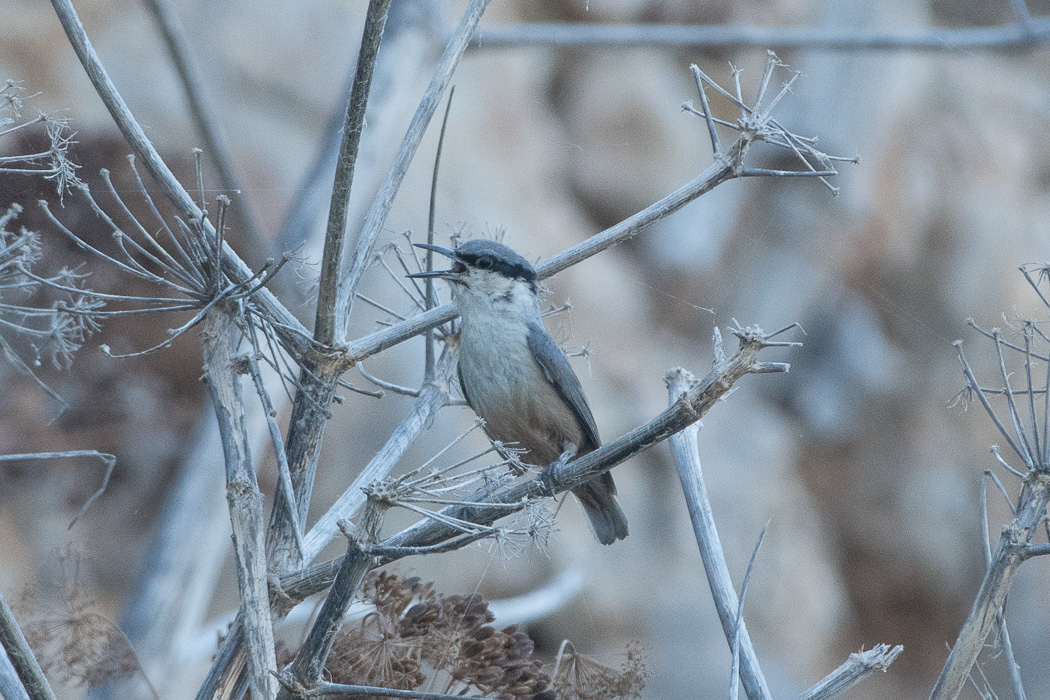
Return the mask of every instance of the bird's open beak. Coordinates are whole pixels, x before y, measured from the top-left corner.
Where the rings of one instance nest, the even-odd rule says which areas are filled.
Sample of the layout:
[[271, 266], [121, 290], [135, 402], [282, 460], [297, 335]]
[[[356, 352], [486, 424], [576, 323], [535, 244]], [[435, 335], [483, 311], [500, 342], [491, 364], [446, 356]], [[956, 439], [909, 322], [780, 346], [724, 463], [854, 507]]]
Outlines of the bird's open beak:
[[445, 256], [451, 259], [455, 262], [454, 268], [449, 270], [438, 270], [408, 274], [407, 277], [419, 279], [422, 278], [440, 278], [458, 282], [464, 269], [462, 263], [456, 261], [456, 254], [452, 250], [435, 245], [423, 243], [415, 243], [415, 247], [435, 252]]

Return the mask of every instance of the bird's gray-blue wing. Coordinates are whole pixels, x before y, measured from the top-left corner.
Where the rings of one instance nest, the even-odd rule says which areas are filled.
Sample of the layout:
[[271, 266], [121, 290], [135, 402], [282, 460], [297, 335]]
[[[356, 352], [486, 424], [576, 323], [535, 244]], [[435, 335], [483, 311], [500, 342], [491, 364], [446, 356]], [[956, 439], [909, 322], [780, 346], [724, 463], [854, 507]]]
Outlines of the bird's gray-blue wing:
[[473, 405], [469, 396], [467, 392], [466, 385], [463, 379], [462, 365], [457, 362], [457, 374], [464, 399], [468, 405], [473, 409]]
[[555, 389], [572, 410], [581, 428], [585, 444], [577, 446], [581, 453], [598, 448], [601, 444], [595, 421], [579, 380], [572, 368], [567, 357], [541, 325], [534, 323], [529, 325], [527, 341], [530, 352], [546, 379]]

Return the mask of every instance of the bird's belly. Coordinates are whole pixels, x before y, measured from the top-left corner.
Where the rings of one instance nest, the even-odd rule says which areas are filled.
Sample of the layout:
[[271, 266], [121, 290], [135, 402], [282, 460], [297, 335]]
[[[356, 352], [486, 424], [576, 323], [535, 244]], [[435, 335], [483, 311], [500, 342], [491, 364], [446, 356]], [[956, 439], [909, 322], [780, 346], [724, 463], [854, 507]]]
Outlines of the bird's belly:
[[485, 429], [490, 438], [527, 451], [520, 458], [527, 464], [545, 465], [557, 459], [569, 443], [580, 445], [582, 434], [575, 417], [532, 359], [523, 333], [518, 343], [513, 336], [488, 341], [500, 345], [497, 352], [494, 347], [486, 347], [469, 337], [464, 337], [460, 355], [460, 373], [465, 392], [473, 409], [486, 423]]

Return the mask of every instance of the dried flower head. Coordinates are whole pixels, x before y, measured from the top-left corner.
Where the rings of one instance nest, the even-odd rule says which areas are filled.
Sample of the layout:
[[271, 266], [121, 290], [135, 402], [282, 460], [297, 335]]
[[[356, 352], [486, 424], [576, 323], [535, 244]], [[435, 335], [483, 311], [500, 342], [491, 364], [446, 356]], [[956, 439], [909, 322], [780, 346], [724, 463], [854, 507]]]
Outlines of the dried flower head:
[[552, 687], [559, 700], [610, 700], [614, 698], [626, 700], [640, 697], [648, 674], [640, 651], [634, 646], [628, 646], [625, 661], [619, 670], [603, 664], [588, 656], [578, 653], [573, 644], [566, 639], [562, 644], [557, 657]]
[[414, 578], [403, 581], [385, 572], [366, 578], [362, 596], [375, 606], [375, 611], [366, 615], [356, 627], [350, 627], [338, 636], [329, 656], [327, 669], [333, 682], [349, 684], [370, 685], [396, 689], [414, 689], [427, 680], [421, 669], [422, 653], [420, 640], [410, 637], [406, 639], [400, 630], [402, 617], [413, 601], [428, 601], [434, 598], [431, 584], [424, 584]]
[[553, 700], [549, 677], [543, 670], [543, 662], [533, 657], [534, 645], [528, 635], [514, 627], [497, 630], [490, 625], [495, 620], [486, 601], [479, 596], [445, 595], [434, 593], [432, 584], [413, 578], [403, 580], [382, 571], [367, 578], [363, 596], [377, 607], [375, 611], [341, 634], [333, 648], [326, 670], [334, 682], [404, 689], [443, 687], [443, 693], [477, 693], [506, 700]]
[[36, 125], [43, 124], [48, 144], [46, 150], [8, 155], [0, 162], [0, 174], [25, 175], [37, 175], [56, 184], [60, 200], [71, 186], [81, 184], [75, 173], [78, 167], [68, 156], [69, 147], [75, 142], [66, 120], [41, 113], [36, 118], [21, 121], [21, 111], [25, 100], [32, 98], [24, 96], [25, 90], [20, 83], [9, 79], [0, 90], [0, 140], [9, 137], [13, 140], [21, 137]]
[[13, 204], [0, 217], [0, 347], [5, 357], [15, 368], [32, 378], [54, 397], [59, 398], [36, 377], [33, 369], [47, 361], [58, 369], [70, 366], [73, 355], [99, 327], [98, 316], [105, 302], [84, 286], [84, 274], [65, 268], [52, 275], [40, 275], [34, 269], [42, 257], [39, 233], [13, 225], [22, 211], [21, 205]]
[[77, 555], [66, 551], [63, 555], [64, 578], [61, 591], [61, 607], [53, 611], [41, 611], [42, 607], [29, 592], [23, 598], [23, 605], [34, 611], [24, 626], [24, 632], [46, 675], [62, 679], [67, 682], [90, 687], [129, 677], [142, 669], [127, 638], [117, 624], [102, 613], [81, 579]]

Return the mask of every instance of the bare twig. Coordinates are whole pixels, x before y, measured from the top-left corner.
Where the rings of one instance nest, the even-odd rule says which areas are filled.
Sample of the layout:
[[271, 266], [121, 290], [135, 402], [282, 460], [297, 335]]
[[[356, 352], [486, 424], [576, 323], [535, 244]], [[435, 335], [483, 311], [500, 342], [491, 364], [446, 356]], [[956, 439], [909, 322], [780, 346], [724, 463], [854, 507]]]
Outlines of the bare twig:
[[361, 363], [358, 363], [357, 369], [365, 379], [384, 390], [388, 390], [396, 394], [407, 396], [418, 397], [420, 393], [420, 390], [395, 384], [381, 379], [373, 375], [366, 371]]
[[2, 593], [0, 593], [0, 645], [18, 676], [30, 700], [55, 700], [55, 696], [13, 613]]
[[439, 544], [421, 547], [389, 547], [377, 546], [369, 548], [369, 553], [380, 559], [396, 559], [411, 556], [424, 556], [434, 554], [441, 554], [459, 550], [469, 545], [492, 536], [492, 532], [487, 528], [473, 533], [465, 535], [457, 539], [449, 540]]
[[769, 521], [767, 521], [761, 532], [753, 549], [741, 586], [740, 594], [734, 622], [734, 629], [731, 640], [732, 659], [731, 668], [730, 699], [737, 700], [739, 696], [739, 666], [741, 631], [744, 624], [743, 615], [743, 610], [749, 583], [755, 561], [762, 542], [768, 529]]
[[[999, 617], [999, 633], [1012, 683], [1016, 700], [1026, 700], [1026, 695], [1020, 673], [1020, 667], [1016, 660], [1009, 634], [1004, 610]], [[998, 484], [998, 480], [992, 472], [986, 470], [982, 476], [980, 500], [983, 550], [987, 567], [992, 565], [992, 557], [988, 527], [987, 494], [988, 480], [993, 478]]]
[[869, 650], [851, 654], [848, 660], [830, 674], [798, 696], [797, 700], [825, 700], [837, 696], [856, 685], [876, 671], [885, 671], [904, 650], [901, 645], [891, 647], [886, 644], [879, 644]]
[[1006, 392], [1005, 392], [1009, 413], [1017, 439], [1017, 445], [1020, 449], [1019, 454], [1029, 469], [1033, 468], [1039, 455], [1033, 452], [1027, 435], [1010, 386], [1010, 372], [1006, 369], [1005, 359], [1002, 349], [1002, 339], [999, 329], [994, 329], [993, 334], [995, 342], [995, 347], [999, 361], [1001, 375]]
[[249, 329], [250, 339], [254, 353], [246, 358], [251, 376], [262, 407], [262, 413], [265, 418], [278, 468], [279, 482], [279, 490], [291, 516], [293, 533], [301, 553], [303, 549], [303, 532], [294, 503], [294, 488], [292, 484], [282, 436], [277, 422], [278, 414], [274, 407], [264, 381], [258, 359], [260, 352], [254, 329]]
[[961, 49], [983, 49], [1002, 52], [1031, 50], [1046, 42], [1050, 36], [1050, 19], [1030, 17], [1028, 22], [1000, 26], [956, 29], [928, 28], [905, 32], [865, 31], [849, 28], [801, 27], [766, 27], [739, 25], [671, 25], [649, 24], [642, 25], [545, 23], [496, 25], [480, 30], [471, 45], [472, 51], [535, 46], [562, 47], [585, 47], [595, 49], [621, 49], [626, 47], [663, 48], [681, 48], [685, 47], [771, 50], [864, 51], [913, 51], [949, 52]]
[[71, 521], [68, 528], [72, 528], [79, 519], [87, 512], [90, 507], [106, 490], [116, 464], [116, 457], [111, 454], [103, 453], [93, 450], [70, 450], [72, 451], [13, 454], [0, 455], [0, 461], [11, 461], [37, 459], [44, 459], [90, 457], [101, 459], [106, 466], [100, 488], [90, 496], [76, 516]]
[[[736, 614], [739, 602], [724, 556], [703, 478], [698, 452], [697, 435], [700, 426], [695, 423], [673, 436], [671, 440], [680, 479], [704, 566], [705, 572], [726, 639], [732, 647], [734, 637], [739, 638], [740, 676], [749, 699], [771, 698], [771, 694], [762, 672], [745, 624], [736, 625]], [[665, 378], [672, 407], [696, 382], [695, 377], [685, 369], [678, 368], [668, 372]]]
[[713, 152], [717, 160], [720, 159], [724, 154], [717, 131], [704, 84], [704, 81], [701, 73], [699, 67], [694, 64], [691, 67], [700, 97], [703, 110], [702, 114], [704, 117], [707, 125]]
[[[449, 89], [449, 95], [441, 125], [432, 176], [428, 218], [427, 243], [433, 246], [436, 226], [436, 201], [439, 167], [455, 86]], [[428, 329], [425, 335], [425, 365], [424, 380], [429, 381], [433, 380], [435, 369], [434, 329]], [[426, 309], [434, 308], [437, 304], [433, 278], [428, 277], [425, 281], [425, 305]], [[433, 253], [432, 249], [427, 249], [425, 270], [429, 272], [433, 270]], [[414, 247], [410, 248], [415, 256]]]
[[955, 345], [959, 359], [971, 390], [975, 393], [991, 419], [1001, 434], [1016, 454], [1024, 460], [1025, 455], [1000, 420], [982, 390], [968, 362], [962, 349], [962, 341], [955, 341]]

